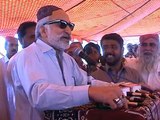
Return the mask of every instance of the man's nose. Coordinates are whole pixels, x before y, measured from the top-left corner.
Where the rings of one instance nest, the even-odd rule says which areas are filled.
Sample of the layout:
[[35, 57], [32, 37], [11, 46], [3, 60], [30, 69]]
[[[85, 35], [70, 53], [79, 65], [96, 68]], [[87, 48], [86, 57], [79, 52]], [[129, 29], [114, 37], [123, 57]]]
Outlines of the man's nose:
[[19, 47], [15, 45], [14, 47], [13, 45], [13, 49], [17, 50], [18, 48]]
[[111, 48], [113, 47], [109, 47], [106, 49], [106, 53], [113, 53], [114, 51], [115, 50]]
[[147, 45], [146, 47], [145, 45], [145, 50], [151, 50], [153, 48], [149, 45]]
[[68, 25], [65, 29], [65, 33], [66, 31], [70, 36], [71, 34], [71, 29]]

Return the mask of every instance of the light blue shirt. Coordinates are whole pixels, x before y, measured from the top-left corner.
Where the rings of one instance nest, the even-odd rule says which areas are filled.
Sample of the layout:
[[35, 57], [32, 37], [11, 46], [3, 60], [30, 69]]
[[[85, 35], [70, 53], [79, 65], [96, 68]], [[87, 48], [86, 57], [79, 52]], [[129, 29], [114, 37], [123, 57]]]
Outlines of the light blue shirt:
[[[62, 54], [63, 70], [66, 83], [65, 87], [60, 67], [56, 57], [56, 51], [51, 47], [42, 41], [38, 40], [14, 56], [10, 61], [8, 67], [8, 71], [10, 80], [13, 81], [14, 86], [15, 90], [16, 104], [16, 114], [15, 116], [17, 120], [37, 120], [41, 119], [42, 111], [47, 110], [57, 110], [64, 109], [89, 103], [88, 89], [89, 85], [87, 85], [88, 79], [86, 72], [82, 71], [78, 66], [72, 57], [65, 53]], [[101, 82], [92, 79], [93, 84], [101, 84]]]

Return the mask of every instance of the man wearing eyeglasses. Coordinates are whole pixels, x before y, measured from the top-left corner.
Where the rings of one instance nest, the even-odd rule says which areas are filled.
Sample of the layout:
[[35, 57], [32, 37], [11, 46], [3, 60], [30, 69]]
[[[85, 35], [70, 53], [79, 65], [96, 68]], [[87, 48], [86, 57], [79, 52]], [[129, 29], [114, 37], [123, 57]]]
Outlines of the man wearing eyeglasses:
[[159, 90], [160, 88], [160, 67], [159, 50], [159, 38], [158, 34], [146, 34], [141, 36], [140, 36], [139, 40], [140, 42], [138, 50], [139, 50], [138, 57], [138, 58], [132, 61], [127, 63], [128, 65], [132, 65], [129, 67], [133, 67], [138, 70], [141, 74], [145, 82], [146, 83], [154, 90]]
[[[42, 7], [38, 10], [37, 17], [36, 36], [37, 40], [25, 49], [23, 50], [10, 61], [8, 69], [10, 79], [13, 83], [15, 91], [16, 109], [15, 120], [39, 120], [43, 119], [43, 111], [48, 110], [60, 110], [82, 105], [86, 104], [92, 101], [94, 101], [110, 105], [113, 110], [119, 106], [113, 101], [118, 98], [122, 98], [122, 92], [119, 87], [115, 86], [111, 86], [109, 84], [92, 79], [94, 78], [89, 79], [86, 73], [79, 68], [74, 59], [63, 51], [68, 48], [71, 37], [71, 32], [74, 28], [74, 24], [70, 22], [69, 18], [65, 11], [58, 7], [51, 5], [46, 6]], [[88, 81], [90, 81], [92, 85], [87, 85]]]

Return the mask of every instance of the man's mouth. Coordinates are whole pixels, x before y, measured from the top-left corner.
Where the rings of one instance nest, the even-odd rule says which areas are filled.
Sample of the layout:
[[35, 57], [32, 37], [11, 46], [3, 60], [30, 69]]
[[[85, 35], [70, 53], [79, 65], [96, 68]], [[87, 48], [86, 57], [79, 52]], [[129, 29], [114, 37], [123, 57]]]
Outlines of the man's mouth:
[[113, 59], [114, 57], [114, 56], [110, 54], [105, 56], [107, 57], [105, 58], [109, 59]]
[[12, 53], [16, 53], [17, 51], [16, 50], [12, 50]]
[[144, 55], [145, 55], [149, 56], [153, 54], [150, 52], [145, 52]]
[[66, 36], [61, 37], [65, 39], [71, 40], [71, 37], [66, 35]]

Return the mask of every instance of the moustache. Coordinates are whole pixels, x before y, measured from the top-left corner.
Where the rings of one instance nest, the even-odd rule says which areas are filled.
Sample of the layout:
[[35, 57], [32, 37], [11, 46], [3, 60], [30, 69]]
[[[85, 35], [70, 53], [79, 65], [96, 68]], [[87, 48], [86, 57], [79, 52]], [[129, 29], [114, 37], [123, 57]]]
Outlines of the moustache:
[[15, 49], [13, 49], [12, 52], [17, 52], [17, 50]]
[[67, 33], [64, 34], [64, 36], [63, 34], [61, 38], [63, 38], [71, 40], [71, 35], [70, 35]]
[[145, 53], [144, 51], [144, 55], [152, 55], [154, 54], [150, 51], [146, 51]]

